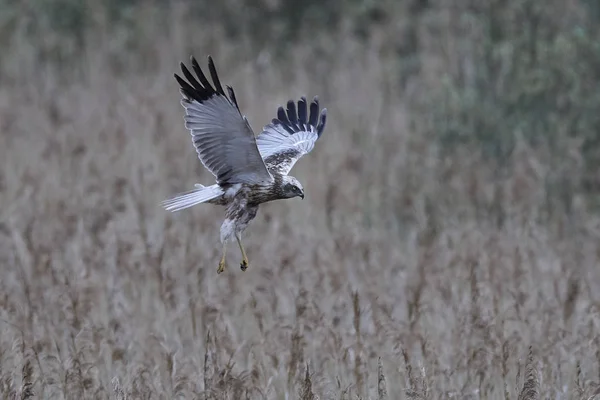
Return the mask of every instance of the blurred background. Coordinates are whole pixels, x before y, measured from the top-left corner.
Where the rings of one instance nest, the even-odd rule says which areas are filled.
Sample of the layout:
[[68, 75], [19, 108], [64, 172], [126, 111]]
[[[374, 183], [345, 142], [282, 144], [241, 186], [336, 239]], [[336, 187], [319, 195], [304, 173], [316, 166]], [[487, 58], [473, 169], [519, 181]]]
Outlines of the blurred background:
[[[592, 0], [332, 0], [280, 1], [0, 0], [0, 321], [0, 391], [5, 398], [261, 398], [341, 399], [394, 398], [588, 398], [599, 393], [600, 221], [600, 3]], [[307, 198], [263, 205], [245, 235], [250, 268], [242, 274], [233, 244], [229, 251], [229, 270], [217, 277], [222, 210], [204, 204], [174, 215], [159, 207], [162, 200], [197, 183], [210, 184], [214, 178], [200, 164], [184, 126], [179, 90], [173, 75], [193, 54], [204, 68], [207, 54], [214, 58], [222, 83], [233, 85], [241, 109], [257, 134], [285, 101], [318, 95], [329, 122], [315, 149], [291, 171], [304, 185]]]

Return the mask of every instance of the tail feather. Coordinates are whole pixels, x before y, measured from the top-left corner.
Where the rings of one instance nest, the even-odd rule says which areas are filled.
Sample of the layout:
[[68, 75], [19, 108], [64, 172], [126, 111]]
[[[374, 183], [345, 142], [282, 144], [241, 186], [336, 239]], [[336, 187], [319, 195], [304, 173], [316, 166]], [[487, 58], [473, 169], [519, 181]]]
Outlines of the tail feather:
[[224, 193], [219, 185], [214, 185], [206, 187], [196, 183], [196, 188], [186, 192], [180, 193], [169, 199], [162, 202], [162, 206], [168, 211], [174, 212], [182, 210], [201, 203], [207, 202], [220, 196]]

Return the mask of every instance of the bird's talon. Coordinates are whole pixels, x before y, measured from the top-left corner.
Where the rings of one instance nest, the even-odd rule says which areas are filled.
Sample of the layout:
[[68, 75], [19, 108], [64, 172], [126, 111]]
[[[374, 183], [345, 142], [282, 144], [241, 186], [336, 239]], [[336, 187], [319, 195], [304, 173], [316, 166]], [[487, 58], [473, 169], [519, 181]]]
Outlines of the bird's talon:
[[224, 262], [220, 262], [217, 270], [217, 274], [222, 274], [220, 273], [224, 272], [225, 267], [225, 263]]
[[242, 271], [246, 271], [248, 267], [248, 262], [245, 260], [243, 260], [240, 265], [240, 267]]

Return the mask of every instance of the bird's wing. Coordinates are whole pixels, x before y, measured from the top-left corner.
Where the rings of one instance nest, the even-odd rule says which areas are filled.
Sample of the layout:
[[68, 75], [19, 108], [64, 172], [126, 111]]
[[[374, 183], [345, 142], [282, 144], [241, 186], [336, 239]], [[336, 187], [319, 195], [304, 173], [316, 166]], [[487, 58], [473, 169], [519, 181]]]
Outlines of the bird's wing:
[[319, 103], [316, 95], [310, 105], [309, 114], [307, 110], [307, 102], [304, 96], [298, 102], [298, 109], [291, 99], [287, 104], [287, 110], [279, 107], [277, 113], [277, 118], [273, 119], [271, 123], [265, 126], [257, 138], [258, 148], [269, 170], [283, 175], [287, 175], [299, 158], [311, 151], [324, 130], [326, 122], [326, 108], [319, 113]]
[[216, 177], [218, 183], [250, 183], [269, 182], [273, 180], [258, 150], [254, 134], [248, 123], [247, 119], [240, 112], [233, 89], [227, 85], [229, 97], [226, 96], [219, 80], [213, 60], [209, 55], [208, 65], [214, 88], [208, 81], [194, 57], [191, 57], [192, 66], [199, 81], [192, 75], [185, 65], [181, 62], [181, 69], [187, 81], [175, 74], [176, 79], [180, 85], [180, 89], [182, 96], [181, 104], [186, 109], [185, 125], [192, 135], [192, 140], [201, 163]]

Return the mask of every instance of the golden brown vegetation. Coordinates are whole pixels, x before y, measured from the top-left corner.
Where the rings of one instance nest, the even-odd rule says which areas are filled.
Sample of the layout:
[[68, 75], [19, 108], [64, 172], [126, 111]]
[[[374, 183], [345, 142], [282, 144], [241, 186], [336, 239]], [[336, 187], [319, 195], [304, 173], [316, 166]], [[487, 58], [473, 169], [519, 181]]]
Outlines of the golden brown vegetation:
[[[445, 64], [422, 30], [424, 71], [402, 83], [390, 65], [390, 31], [378, 31], [365, 43], [353, 39], [343, 28], [310, 46], [299, 43], [281, 60], [265, 50], [257, 55], [244, 51], [245, 44], [228, 41], [217, 28], [184, 23], [185, 10], [174, 9], [168, 29], [157, 29], [148, 13], [142, 32], [146, 45], [115, 55], [116, 39], [108, 28], [90, 38], [76, 63], [42, 63], [28, 42], [17, 37], [0, 86], [0, 392], [4, 398], [227, 399], [488, 399], [593, 398], [600, 393], [600, 284], [599, 219], [588, 211], [585, 199], [576, 197], [569, 212], [545, 212], [549, 194], [545, 181], [553, 169], [546, 152], [519, 139], [506, 176], [496, 176], [496, 166], [471, 147], [442, 156], [436, 142], [410, 116], [414, 98], [437, 85]], [[318, 95], [329, 113], [328, 126], [316, 149], [292, 170], [306, 188], [306, 200], [279, 201], [262, 207], [247, 232], [246, 244], [251, 264], [245, 274], [238, 270], [235, 251], [230, 250], [229, 269], [218, 277], [220, 209], [207, 205], [171, 215], [158, 205], [167, 195], [213, 179], [198, 162], [184, 127], [177, 86], [171, 74], [192, 54], [202, 60], [209, 52], [214, 57], [223, 82], [234, 86], [238, 101], [256, 131], [273, 117], [277, 106], [294, 97]]]

